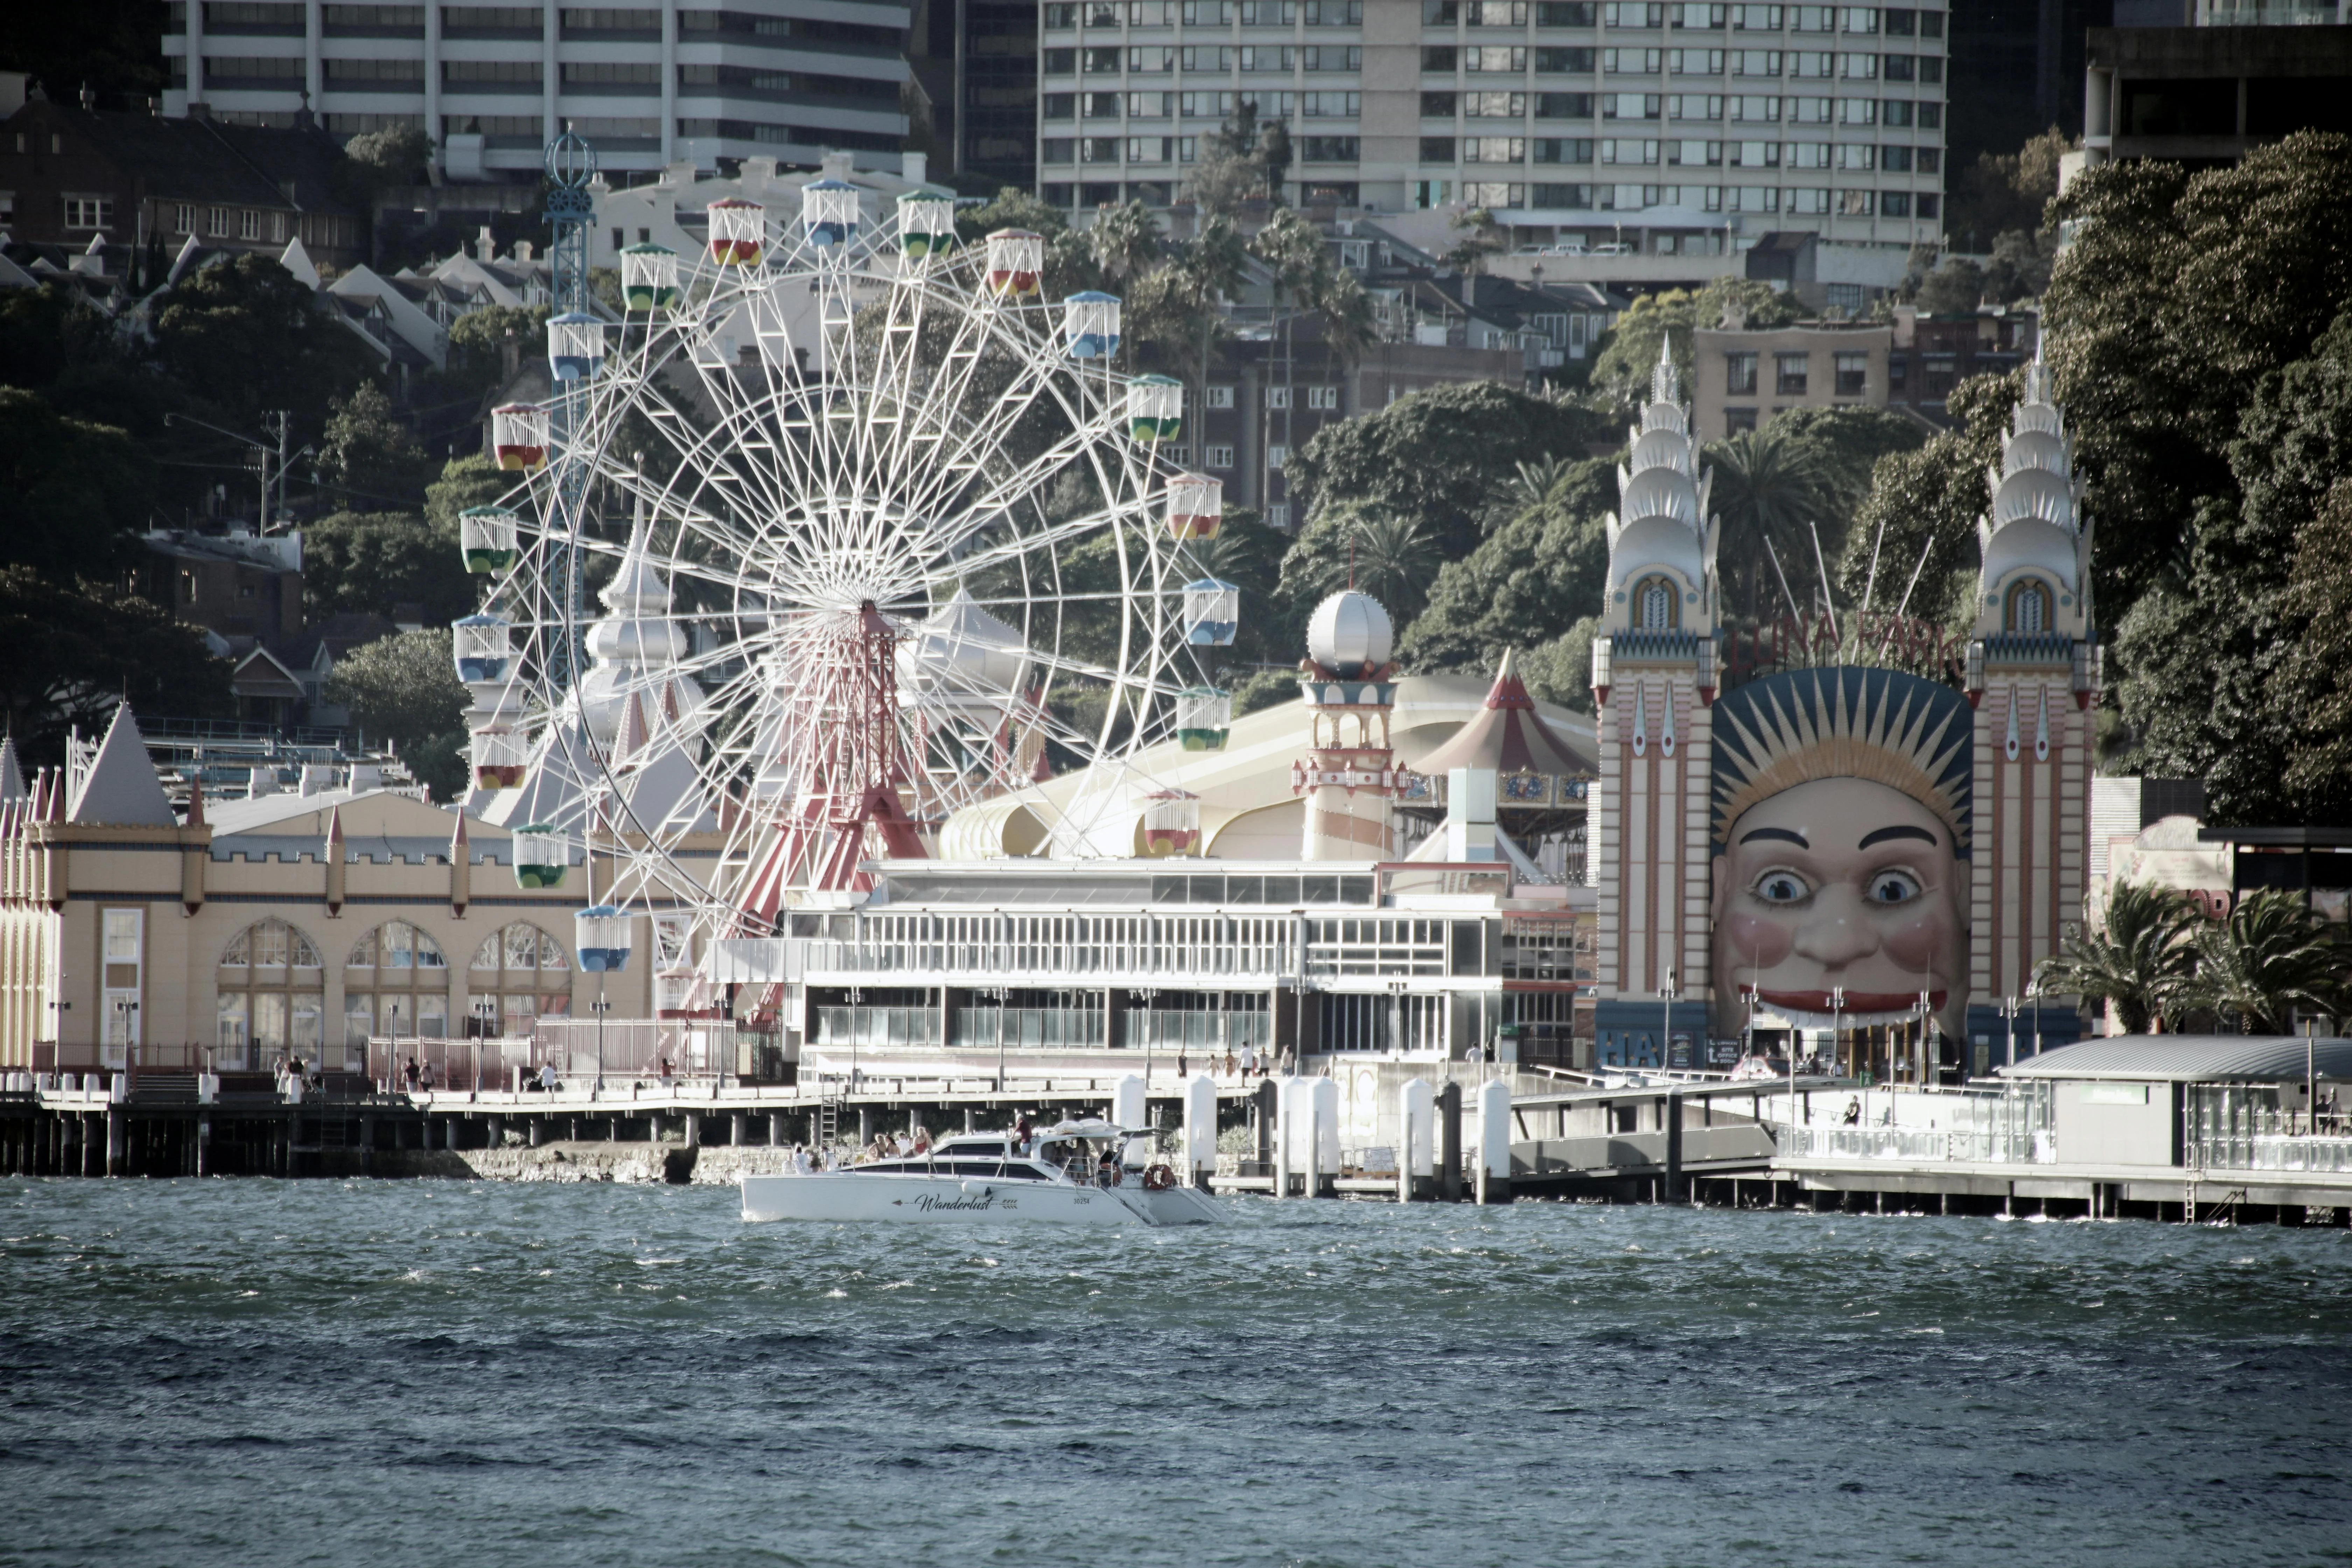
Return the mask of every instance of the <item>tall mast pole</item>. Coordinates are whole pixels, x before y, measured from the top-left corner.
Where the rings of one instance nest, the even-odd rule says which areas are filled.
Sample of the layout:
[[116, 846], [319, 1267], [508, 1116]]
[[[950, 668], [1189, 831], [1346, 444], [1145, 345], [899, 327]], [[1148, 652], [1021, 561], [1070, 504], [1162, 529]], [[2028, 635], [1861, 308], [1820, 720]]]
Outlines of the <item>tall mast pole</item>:
[[[583, 605], [578, 540], [584, 522], [590, 466], [575, 451], [575, 437], [583, 420], [588, 383], [584, 377], [570, 382], [556, 380], [551, 387], [550, 465], [562, 539], [550, 562], [564, 618], [562, 631], [551, 648], [550, 683], [559, 690], [571, 686], [579, 673]], [[594, 200], [590, 185], [597, 168], [593, 148], [567, 127], [547, 147], [545, 211], [554, 239], [550, 254], [552, 314], [590, 311], [589, 239], [594, 218]]]

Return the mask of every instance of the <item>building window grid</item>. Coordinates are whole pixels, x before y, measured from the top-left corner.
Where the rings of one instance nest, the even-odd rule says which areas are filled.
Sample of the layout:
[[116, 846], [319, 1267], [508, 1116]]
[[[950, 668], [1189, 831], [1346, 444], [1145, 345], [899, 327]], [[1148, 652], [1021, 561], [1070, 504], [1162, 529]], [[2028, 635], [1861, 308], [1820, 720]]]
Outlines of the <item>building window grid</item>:
[[[1785, 27], [1801, 33], [1876, 34], [1880, 13], [1874, 9], [1726, 5], [1691, 6], [1603, 5], [1600, 20], [1612, 26], [1665, 26], [1683, 30], [1761, 32]], [[1670, 68], [1687, 73], [1765, 69], [1780, 65], [1779, 50], [1769, 59], [1747, 58], [1737, 51], [1644, 51], [1639, 57], [1640, 65], [1653, 74]], [[1463, 71], [1524, 70], [1529, 62], [1525, 49], [1518, 46], [1463, 46], [1452, 47], [1430, 46], [1429, 63]], [[1875, 100], [1801, 104], [1791, 118], [1802, 122], [1831, 123], [1832, 117], [1850, 125], [1880, 123], [1880, 105]], [[1465, 139], [1459, 150], [1464, 162], [1517, 162], [1526, 156], [1523, 139]], [[1814, 51], [1827, 56], [1808, 68], [1824, 77], [1836, 70], [1859, 80], [1879, 75], [1878, 57], [1857, 56], [1843, 61], [1836, 51]], [[1608, 95], [1603, 117], [1657, 119], [1662, 106], [1656, 95]], [[1737, 203], [1726, 204], [1718, 187], [1706, 210], [1769, 211], [1778, 209], [1780, 202], [1761, 203], [1754, 198], [1777, 193], [1736, 186]], [[1590, 8], [1547, 4], [1536, 19], [1538, 26], [1590, 26]], [[1234, 16], [1231, 6], [1187, 5], [1181, 8], [1187, 26], [1231, 25]], [[1852, 193], [1840, 193], [1836, 206], [1807, 200], [1808, 193], [1797, 192], [1788, 209], [1801, 213], [1817, 205], [1824, 209], [1819, 216], [1859, 216]], [[1423, 138], [1424, 162], [1455, 162], [1452, 138]], [[1167, 26], [1162, 8], [1147, 14], [1130, 5], [1122, 15], [1129, 26]], [[1724, 110], [1718, 98], [1697, 109], [1676, 100], [1684, 119], [1717, 118]], [[1333, 139], [1318, 147], [1320, 161], [1344, 162], [1344, 142]], [[1730, 106], [1734, 118], [1753, 119], [1761, 106], [1734, 99]], [[1930, 128], [1940, 124], [1940, 106], [1932, 105], [1916, 119]], [[1890, 102], [1886, 121], [1908, 125], [1913, 120], [1907, 102], [1898, 117]], [[1213, 58], [1227, 70], [1239, 63], [1239, 57], [1227, 48]], [[1940, 16], [1934, 25], [1917, 29], [1924, 36], [1941, 37]], [[1633, 61], [1620, 51], [1610, 62], [1622, 68]], [[1932, 216], [1936, 204], [1927, 200], [1920, 205], [1921, 216]], [[1228, 111], [1233, 94], [1221, 94], [1220, 110]], [[1555, 58], [1541, 60], [1538, 67], [1569, 63]], [[1770, 118], [1777, 119], [1778, 103], [1768, 100]], [[1751, 166], [1752, 159], [1735, 158], [1738, 166]], [[1118, 17], [1097, 18], [1115, 26]], [[1497, 107], [1482, 100], [1480, 109]], [[1888, 204], [1898, 210], [1908, 203]], [[1460, 16], [1457, 6], [1447, 14]], [[1653, 12], [1664, 21], [1651, 21]], [[1627, 21], [1638, 13], [1639, 22]]]

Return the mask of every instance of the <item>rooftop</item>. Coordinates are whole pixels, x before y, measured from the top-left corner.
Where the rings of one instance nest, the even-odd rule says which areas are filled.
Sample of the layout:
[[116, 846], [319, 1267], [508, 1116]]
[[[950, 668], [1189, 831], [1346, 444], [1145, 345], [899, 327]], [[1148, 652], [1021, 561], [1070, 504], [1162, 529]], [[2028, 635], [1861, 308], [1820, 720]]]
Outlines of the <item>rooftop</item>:
[[2178, 1036], [2126, 1036], [2086, 1040], [2049, 1051], [2000, 1070], [2011, 1079], [2104, 1079], [2137, 1081], [2281, 1083], [2304, 1081], [2308, 1069], [2324, 1079], [2352, 1079], [2352, 1039], [2291, 1037]]

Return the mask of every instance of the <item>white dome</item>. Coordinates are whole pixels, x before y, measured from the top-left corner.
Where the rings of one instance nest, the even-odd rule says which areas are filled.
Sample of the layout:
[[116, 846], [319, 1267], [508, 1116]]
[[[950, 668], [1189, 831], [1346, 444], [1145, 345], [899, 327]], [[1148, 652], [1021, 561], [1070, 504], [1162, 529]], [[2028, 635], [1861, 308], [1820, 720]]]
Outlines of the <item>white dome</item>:
[[1308, 651], [1315, 663], [1344, 679], [1365, 679], [1391, 661], [1395, 636], [1391, 621], [1382, 605], [1366, 594], [1347, 589], [1326, 597], [1314, 611], [1308, 626]]

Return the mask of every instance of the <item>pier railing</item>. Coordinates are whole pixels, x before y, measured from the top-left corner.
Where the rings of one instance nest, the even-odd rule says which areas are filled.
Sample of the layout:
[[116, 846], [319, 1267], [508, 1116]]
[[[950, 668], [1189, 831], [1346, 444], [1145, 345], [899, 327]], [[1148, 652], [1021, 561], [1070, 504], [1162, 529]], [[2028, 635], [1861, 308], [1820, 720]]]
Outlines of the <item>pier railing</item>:
[[2057, 1157], [2049, 1131], [1968, 1131], [1899, 1127], [1806, 1126], [1780, 1123], [1769, 1125], [1779, 1154], [1784, 1158], [1877, 1159], [1924, 1162], [2007, 1163], [2052, 1163]]
[[[2243, 1162], [2235, 1168], [2261, 1171], [2352, 1173], [2352, 1136], [2272, 1134], [2236, 1140], [2227, 1152]], [[2223, 1168], [2219, 1149], [2200, 1146], [2201, 1163], [2209, 1168]]]

